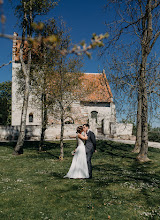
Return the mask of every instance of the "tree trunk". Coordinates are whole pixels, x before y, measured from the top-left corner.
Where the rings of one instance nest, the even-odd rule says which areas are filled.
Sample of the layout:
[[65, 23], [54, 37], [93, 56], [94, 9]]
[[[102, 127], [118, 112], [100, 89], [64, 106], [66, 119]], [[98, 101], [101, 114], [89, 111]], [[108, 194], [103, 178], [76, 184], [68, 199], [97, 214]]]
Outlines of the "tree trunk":
[[[29, 26], [27, 16], [26, 2], [23, 2], [23, 11], [24, 9], [23, 23], [22, 40], [20, 48], [20, 59], [22, 67], [22, 70], [24, 74], [25, 82], [24, 100], [23, 101], [22, 111], [21, 118], [20, 131], [17, 143], [13, 153], [14, 155], [18, 155], [23, 154], [23, 146], [25, 138], [26, 124], [26, 120], [28, 104], [29, 94], [30, 80], [29, 73], [30, 75], [31, 61], [31, 48], [29, 49], [28, 54], [28, 63], [26, 64], [24, 60], [24, 44], [26, 31], [27, 29], [27, 36], [30, 37], [31, 37], [31, 33], [29, 33]], [[30, 9], [30, 17], [32, 17], [32, 12]]]
[[142, 139], [140, 152], [137, 157], [137, 159], [141, 162], [145, 162], [149, 161], [149, 159], [147, 155], [148, 151], [148, 112], [147, 93], [146, 74], [146, 68], [147, 58], [150, 52], [152, 47], [150, 45], [152, 38], [153, 33], [152, 24], [152, 0], [148, 0], [147, 3], [146, 8], [145, 15], [147, 15], [142, 18], [143, 38], [141, 42], [142, 50], [142, 58], [140, 74], [141, 84], [140, 86], [142, 98], [142, 109], [141, 122], [142, 128], [141, 126], [142, 135]]
[[23, 154], [23, 146], [25, 138], [26, 122], [27, 110], [28, 106], [29, 92], [29, 76], [26, 76], [25, 83], [25, 88], [24, 97], [22, 110], [21, 119], [20, 131], [17, 143], [13, 153], [14, 155], [18, 155]]
[[147, 156], [148, 150], [148, 109], [147, 100], [147, 96], [146, 81], [144, 73], [141, 74], [143, 74], [142, 81], [142, 110], [141, 123], [142, 139], [140, 152], [137, 157], [137, 159], [141, 162], [146, 162], [150, 160]]
[[132, 152], [137, 153], [141, 152], [140, 151], [141, 145], [141, 134], [142, 136], [141, 132], [142, 134], [141, 129], [141, 123], [142, 107], [142, 97], [140, 88], [139, 87], [138, 96], [138, 102], [137, 117], [137, 126], [136, 135], [136, 139], [135, 146]]
[[140, 75], [140, 87], [142, 98], [142, 107], [141, 124], [141, 130], [142, 134], [141, 147], [140, 151], [137, 157], [138, 161], [142, 162], [146, 162], [150, 160], [149, 159], [147, 156], [148, 150], [148, 113], [147, 96], [146, 79], [145, 73], [146, 75], [146, 70], [147, 54], [144, 55], [144, 57], [142, 53], [142, 61]]
[[64, 156], [64, 146], [63, 142], [64, 134], [64, 112], [62, 109], [61, 116], [61, 128], [60, 143], [60, 155], [59, 159], [62, 160], [63, 160]]
[[46, 99], [46, 95], [44, 94], [42, 94], [42, 122], [41, 137], [39, 147], [39, 151], [42, 151], [43, 150], [44, 138], [47, 125], [47, 112]]

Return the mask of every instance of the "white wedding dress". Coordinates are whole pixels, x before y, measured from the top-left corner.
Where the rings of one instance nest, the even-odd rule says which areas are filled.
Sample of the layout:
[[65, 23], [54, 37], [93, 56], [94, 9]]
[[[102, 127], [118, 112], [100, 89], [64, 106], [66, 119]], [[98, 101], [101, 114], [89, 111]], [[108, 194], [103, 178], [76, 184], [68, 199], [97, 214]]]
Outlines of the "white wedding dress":
[[87, 163], [86, 154], [85, 146], [83, 142], [80, 138], [77, 137], [78, 144], [78, 148], [77, 146], [76, 151], [73, 158], [72, 163], [68, 172], [66, 176], [63, 177], [65, 178], [72, 178], [76, 179], [81, 178], [89, 178], [88, 167]]

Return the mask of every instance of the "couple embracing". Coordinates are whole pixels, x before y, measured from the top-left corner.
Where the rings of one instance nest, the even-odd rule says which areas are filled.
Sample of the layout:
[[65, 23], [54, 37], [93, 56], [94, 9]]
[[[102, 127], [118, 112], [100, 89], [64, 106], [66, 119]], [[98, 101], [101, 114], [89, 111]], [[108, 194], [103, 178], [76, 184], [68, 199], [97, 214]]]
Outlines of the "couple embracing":
[[82, 126], [77, 127], [77, 148], [75, 149], [75, 153], [73, 158], [72, 163], [68, 172], [66, 176], [63, 177], [66, 178], [66, 177], [75, 179], [82, 178], [87, 178], [91, 179], [92, 177], [92, 168], [91, 159], [94, 151], [95, 153], [96, 151], [96, 141], [95, 136], [93, 132], [89, 130], [89, 125], [87, 124], [85, 124]]

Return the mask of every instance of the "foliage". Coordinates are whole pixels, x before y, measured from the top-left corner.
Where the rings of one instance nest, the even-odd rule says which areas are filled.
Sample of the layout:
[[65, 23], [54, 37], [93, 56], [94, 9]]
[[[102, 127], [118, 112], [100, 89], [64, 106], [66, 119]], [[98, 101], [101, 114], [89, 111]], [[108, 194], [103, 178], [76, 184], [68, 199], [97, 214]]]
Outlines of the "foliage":
[[63, 179], [63, 176], [67, 173], [71, 163], [72, 157], [71, 152], [75, 147], [75, 141], [67, 141], [65, 144], [65, 159], [59, 162], [59, 143], [45, 142], [45, 152], [38, 153], [38, 142], [25, 142], [25, 154], [15, 158], [11, 153], [15, 143], [0, 143], [0, 164], [3, 169], [1, 169], [1, 183], [0, 181], [1, 194], [0, 207], [1, 205], [0, 216], [1, 219], [57, 219], [61, 220], [66, 219], [111, 219], [115, 220], [120, 219], [159, 219], [160, 215], [159, 202], [160, 202], [159, 193], [160, 175], [159, 159], [160, 149], [150, 149], [149, 156], [154, 162], [147, 163], [141, 165], [135, 161], [135, 156], [132, 152], [133, 146], [106, 141], [98, 141], [97, 146], [98, 153], [94, 153], [92, 160], [93, 168], [93, 179], [89, 180], [85, 179], [73, 180], [75, 179]]
[[[35, 44], [37, 52], [35, 57], [32, 57], [33, 68], [30, 75], [32, 91], [35, 96], [36, 100], [38, 96], [39, 102], [43, 103], [41, 111], [43, 116], [42, 117], [42, 124], [43, 134], [45, 132], [48, 121], [49, 116], [51, 116], [52, 123], [61, 122], [61, 136], [63, 140], [64, 121], [66, 116], [65, 113], [67, 112], [68, 117], [68, 109], [74, 100], [78, 98], [77, 94], [75, 94], [75, 89], [80, 88], [80, 76], [83, 74], [79, 71], [82, 66], [82, 57], [62, 55], [61, 51], [68, 50], [71, 41], [70, 36], [66, 27], [62, 20], [58, 22], [54, 19], [51, 19], [42, 24], [42, 29], [36, 28], [36, 37], [41, 37], [41, 41], [37, 42], [37, 45], [33, 40], [33, 47]], [[52, 43], [50, 39], [56, 35], [57, 41], [54, 48], [50, 47], [55, 42], [55, 38]], [[40, 135], [43, 143], [44, 134]]]
[[47, 71], [51, 73], [49, 77], [46, 81], [50, 82], [49, 83], [48, 90], [48, 99], [51, 104], [52, 108], [54, 112], [54, 124], [56, 118], [59, 119], [61, 125], [60, 142], [61, 153], [60, 154], [60, 159], [63, 160], [64, 154], [63, 146], [64, 124], [65, 118], [69, 116], [68, 110], [71, 106], [74, 101], [78, 101], [82, 92], [81, 93], [78, 91], [82, 91], [81, 76], [83, 75], [81, 71], [81, 68], [83, 65], [80, 57], [69, 57], [65, 56], [60, 53], [61, 50], [68, 50], [70, 43], [70, 36], [65, 32], [67, 31], [62, 29], [61, 31], [59, 43], [56, 47], [56, 49], [58, 53], [55, 61], [53, 61], [55, 65]]
[[11, 85], [12, 85], [11, 81], [8, 81], [0, 83], [0, 124], [3, 125], [10, 125], [11, 123]]
[[53, 0], [31, 0], [33, 1], [27, 0], [22, 0], [19, 2], [11, 0], [10, 1], [13, 5], [15, 9], [15, 17], [16, 15], [18, 19], [21, 19], [23, 16], [24, 11], [23, 4], [26, 3], [26, 10], [28, 18], [29, 21], [30, 19], [29, 15], [30, 13], [30, 4], [32, 4], [32, 6], [33, 20], [34, 20], [36, 16], [41, 15], [45, 15], [58, 4], [58, 0], [57, 2]]
[[160, 142], [160, 128], [153, 128], [149, 130], [149, 141], [158, 142]]

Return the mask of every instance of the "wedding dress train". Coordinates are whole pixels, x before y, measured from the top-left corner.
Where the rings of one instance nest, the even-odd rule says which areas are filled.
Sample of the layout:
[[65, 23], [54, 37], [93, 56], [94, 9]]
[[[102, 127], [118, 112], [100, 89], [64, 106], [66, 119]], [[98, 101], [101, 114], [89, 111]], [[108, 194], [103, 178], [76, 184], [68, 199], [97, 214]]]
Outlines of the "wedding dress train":
[[80, 178], [89, 178], [88, 167], [87, 163], [86, 154], [85, 146], [83, 142], [80, 138], [77, 137], [78, 141], [78, 147], [76, 149], [75, 155], [73, 157], [72, 163], [68, 172], [67, 175], [64, 176], [64, 178], [68, 177], [69, 178], [75, 178], [73, 179]]

